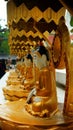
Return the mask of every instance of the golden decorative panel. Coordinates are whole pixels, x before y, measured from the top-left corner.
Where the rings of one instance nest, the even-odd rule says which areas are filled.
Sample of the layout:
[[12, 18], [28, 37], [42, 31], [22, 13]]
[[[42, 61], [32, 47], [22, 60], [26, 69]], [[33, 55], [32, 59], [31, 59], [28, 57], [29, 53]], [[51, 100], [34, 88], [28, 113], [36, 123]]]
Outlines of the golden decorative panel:
[[27, 1], [18, 3], [16, 5], [15, 1], [11, 0], [7, 2], [7, 21], [10, 31], [9, 41], [9, 45], [13, 44], [17, 45], [17, 43], [19, 43], [21, 47], [23, 40], [25, 45], [26, 42], [29, 42], [29, 44], [33, 43], [33, 41], [36, 41], [36, 43], [38, 38], [38, 40], [43, 38], [44, 39], [48, 41], [48, 36], [47, 36], [43, 34], [47, 34], [44, 32], [49, 32], [49, 34], [52, 30], [56, 30], [57, 24], [59, 20], [60, 17], [65, 15], [65, 9], [61, 4], [58, 9], [56, 5], [56, 8], [53, 7], [51, 3], [47, 1], [48, 3], [43, 6], [39, 5], [41, 4], [33, 1], [31, 4], [29, 0], [29, 4]]

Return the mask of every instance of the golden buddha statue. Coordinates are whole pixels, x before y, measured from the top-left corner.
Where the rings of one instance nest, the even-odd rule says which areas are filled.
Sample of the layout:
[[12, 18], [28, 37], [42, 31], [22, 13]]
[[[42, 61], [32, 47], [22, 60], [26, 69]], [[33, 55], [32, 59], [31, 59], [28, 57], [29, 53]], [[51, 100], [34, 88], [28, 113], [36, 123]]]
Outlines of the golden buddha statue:
[[25, 56], [24, 60], [25, 66], [24, 76], [22, 80], [22, 84], [24, 85], [24, 89], [31, 90], [33, 86], [34, 82], [34, 78], [33, 67], [33, 59], [30, 53], [29, 53]]
[[39, 69], [39, 75], [36, 81], [35, 80], [35, 84], [34, 89], [31, 90], [27, 98], [26, 104], [25, 105], [25, 109], [30, 113], [33, 115], [41, 117], [49, 117], [53, 115], [57, 112], [58, 108], [57, 110], [57, 101], [56, 86], [54, 71], [54, 68], [53, 70], [51, 66], [50, 68], [50, 61], [51, 61], [48, 50], [43, 46], [39, 46], [36, 50], [33, 55], [33, 59], [34, 67], [37, 66], [35, 67]]

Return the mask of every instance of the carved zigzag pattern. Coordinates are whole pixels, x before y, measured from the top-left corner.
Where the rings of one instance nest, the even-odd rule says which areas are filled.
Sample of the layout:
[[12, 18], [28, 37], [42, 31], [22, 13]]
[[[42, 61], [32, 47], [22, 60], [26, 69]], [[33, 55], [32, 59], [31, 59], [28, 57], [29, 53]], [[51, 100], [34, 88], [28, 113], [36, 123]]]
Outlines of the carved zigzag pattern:
[[13, 0], [16, 6], [19, 7], [23, 2], [30, 11], [34, 6], [37, 6], [42, 12], [45, 11], [48, 7], [52, 8], [56, 13], [63, 5], [57, 0]]
[[54, 23], [58, 23], [59, 18], [63, 15], [64, 15], [65, 11], [65, 9], [66, 8], [62, 7], [56, 12], [50, 7], [49, 7], [42, 12], [37, 6], [35, 6], [30, 10], [27, 8], [25, 4], [22, 4], [18, 7], [16, 7], [14, 3], [11, 1], [9, 1], [7, 5], [7, 11], [8, 17], [7, 15], [8, 19], [7, 17], [8, 21], [8, 25], [11, 25], [14, 20], [17, 24], [19, 20], [22, 19], [26, 22], [29, 21], [30, 18], [34, 19], [36, 22], [39, 22], [42, 18], [48, 23], [53, 20], [54, 21], [56, 22]]
[[28, 42], [29, 43], [32, 44], [30, 43], [34, 41], [38, 42], [38, 40], [43, 39], [45, 39], [43, 37], [39, 37], [39, 35], [38, 35], [35, 37], [31, 36], [31, 35], [28, 37], [27, 38], [24, 34], [22, 37], [20, 37], [17, 35], [16, 37], [12, 37], [9, 41], [11, 42], [9, 42], [10, 44], [8, 45], [13, 45], [13, 44], [17, 45], [19, 42], [20, 46], [24, 43], [25, 46]]
[[[11, 44], [15, 43], [13, 44], [17, 44], [19, 41], [20, 45], [22, 42], [27, 42], [29, 38], [30, 41], [37, 41], [43, 38], [44, 34], [47, 32], [51, 32], [52, 30], [56, 30], [56, 23], [55, 25], [54, 21], [49, 22], [51, 23], [47, 23], [43, 20], [45, 19], [43, 19], [37, 23], [36, 23], [34, 28], [33, 24], [34, 26], [33, 22], [35, 21], [32, 19], [31, 19], [26, 23], [23, 19], [20, 19], [22, 20], [17, 23], [13, 22], [12, 26], [10, 28], [10, 34], [9, 43]], [[38, 31], [36, 29], [37, 27]]]
[[[25, 50], [25, 46], [29, 41], [31, 45], [32, 43], [32, 41], [37, 41], [39, 39], [43, 38], [43, 36], [46, 31], [50, 33], [52, 30], [56, 30], [56, 27], [60, 17], [63, 16], [64, 16], [65, 12], [65, 8], [59, 3], [55, 3], [55, 0], [30, 0], [32, 1], [28, 0], [10, 0], [9, 2], [8, 0], [7, 7], [7, 18], [8, 16], [7, 20], [10, 30], [9, 42], [10, 44], [10, 50], [12, 47], [12, 51], [13, 53], [15, 50], [16, 54], [17, 52], [16, 50], [18, 46], [18, 50], [19, 49], [23, 46]], [[56, 0], [57, 2], [59, 1], [57, 0]], [[24, 42], [24, 46], [23, 44]], [[15, 48], [14, 50], [13, 48]], [[55, 4], [52, 4], [53, 3]]]
[[[56, 30], [56, 26], [57, 26], [55, 22], [53, 20], [48, 23], [42, 18], [39, 22], [35, 22], [31, 17], [28, 22], [26, 22], [22, 19], [20, 19], [18, 23], [15, 23], [13, 20], [12, 26], [13, 30], [16, 30], [17, 29], [19, 33], [20, 36], [20, 32], [23, 30], [27, 33], [29, 33], [30, 31], [34, 33], [35, 34], [37, 32], [35, 28], [33, 27], [37, 27], [41, 33], [44, 33], [47, 29], [49, 33], [50, 32], [53, 30]], [[16, 31], [15, 32], [16, 34]], [[22, 34], [22, 33], [21, 32], [21, 34]], [[28, 35], [29, 34], [27, 34], [27, 35]]]

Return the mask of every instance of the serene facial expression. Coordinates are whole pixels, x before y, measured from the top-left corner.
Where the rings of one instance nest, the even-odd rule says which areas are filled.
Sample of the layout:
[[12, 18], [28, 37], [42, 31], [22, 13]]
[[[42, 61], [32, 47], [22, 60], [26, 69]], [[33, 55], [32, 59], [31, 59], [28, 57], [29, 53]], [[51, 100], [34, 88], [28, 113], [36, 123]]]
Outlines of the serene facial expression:
[[26, 58], [25, 59], [25, 64], [26, 66], [30, 66], [31, 64], [31, 60]]
[[41, 57], [40, 53], [37, 52], [33, 54], [33, 62], [38, 69], [41, 63]]

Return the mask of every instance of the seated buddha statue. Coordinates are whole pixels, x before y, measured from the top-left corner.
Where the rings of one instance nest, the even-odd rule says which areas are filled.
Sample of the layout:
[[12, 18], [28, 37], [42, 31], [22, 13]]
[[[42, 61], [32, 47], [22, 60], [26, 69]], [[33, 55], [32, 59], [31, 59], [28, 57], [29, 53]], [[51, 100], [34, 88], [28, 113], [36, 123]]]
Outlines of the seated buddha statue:
[[32, 54], [27, 54], [24, 59], [25, 67], [24, 73], [24, 77], [22, 79], [22, 84], [24, 85], [24, 89], [30, 90], [31, 89], [32, 89], [34, 82], [34, 77], [33, 73], [34, 75], [33, 70], [33, 59], [31, 55]]
[[[53, 70], [54, 72], [54, 67], [50, 67], [50, 61], [51, 61], [48, 50], [43, 46], [38, 46], [38, 48], [34, 51], [33, 55], [33, 59], [34, 67], [35, 67], [39, 69], [39, 75], [36, 81], [35, 82], [34, 88], [31, 90], [27, 98], [25, 106], [26, 111], [35, 116], [44, 117], [49, 117], [53, 115], [58, 111], [57, 104], [57, 100], [56, 87], [55, 76]], [[36, 74], [35, 75], [36, 77]]]

